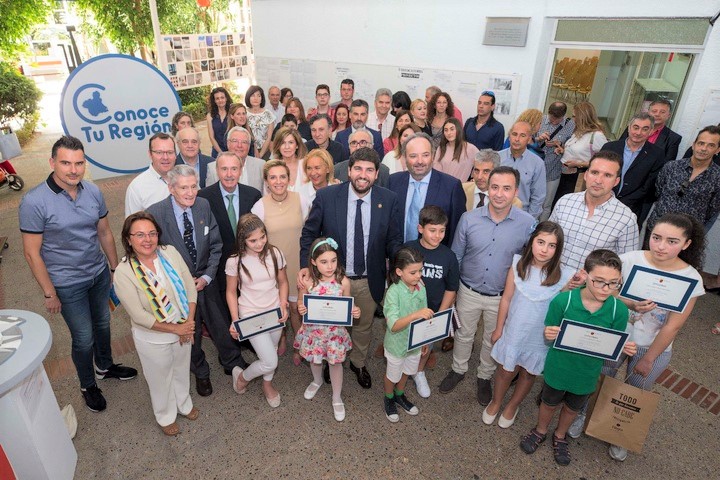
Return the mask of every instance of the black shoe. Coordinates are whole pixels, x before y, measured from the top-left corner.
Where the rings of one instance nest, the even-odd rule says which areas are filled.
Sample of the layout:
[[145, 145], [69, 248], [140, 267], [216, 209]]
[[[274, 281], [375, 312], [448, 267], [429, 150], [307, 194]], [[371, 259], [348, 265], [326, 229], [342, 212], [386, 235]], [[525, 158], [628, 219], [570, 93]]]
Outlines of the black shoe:
[[100, 371], [96, 367], [95, 372], [96, 379], [102, 380], [103, 379], [114, 378], [122, 380], [129, 380], [135, 378], [137, 375], [137, 370], [133, 368], [129, 367], [122, 366], [122, 364], [113, 364], [104, 372]]
[[552, 444], [553, 448], [553, 452], [556, 463], [562, 466], [567, 466], [571, 462], [571, 458], [569, 450], [568, 442], [565, 438], [561, 439], [558, 438], [553, 434]]
[[349, 362], [349, 366], [351, 371], [356, 374], [358, 383], [361, 387], [365, 389], [370, 389], [372, 384], [370, 375], [366, 368], [366, 367], [359, 368], [354, 366], [352, 362]]
[[102, 411], [106, 409], [106, 401], [97, 385], [94, 385], [82, 391], [85, 402], [88, 409], [94, 412], [98, 412]]
[[456, 387], [459, 382], [463, 380], [465, 375], [456, 372], [451, 370], [444, 379], [441, 383], [439, 387], [439, 391], [444, 394], [452, 391]]
[[331, 383], [331, 381], [329, 369], [329, 365], [326, 361], [326, 363], [324, 363], [323, 372], [324, 383], [329, 384]]
[[384, 410], [387, 418], [390, 422], [395, 423], [399, 421], [399, 417], [397, 409], [395, 400], [384, 396]]
[[197, 393], [201, 396], [207, 396], [212, 395], [213, 391], [211, 382], [209, 378], [196, 378], [196, 389]]
[[483, 379], [477, 378], [477, 399], [480, 405], [485, 406], [489, 404], [492, 399], [492, 388], [490, 380]]
[[395, 403], [403, 409], [407, 413], [410, 415], [418, 415], [419, 409], [412, 403], [406, 398], [404, 394], [399, 396], [395, 393], [394, 399]]
[[379, 305], [377, 305], [376, 308], [374, 315], [377, 318], [386, 318], [384, 317], [383, 308]]

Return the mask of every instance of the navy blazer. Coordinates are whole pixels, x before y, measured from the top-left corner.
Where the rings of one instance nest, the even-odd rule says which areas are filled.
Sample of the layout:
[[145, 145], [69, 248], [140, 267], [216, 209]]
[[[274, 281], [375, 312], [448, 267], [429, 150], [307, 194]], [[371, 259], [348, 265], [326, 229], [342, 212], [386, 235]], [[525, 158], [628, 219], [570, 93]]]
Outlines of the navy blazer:
[[[205, 188], [207, 178], [208, 164], [216, 160], [199, 152], [198, 156], [199, 168], [199, 183], [200, 188]], [[181, 165], [185, 164], [180, 153], [176, 157], [176, 161], [175, 165]]]
[[[660, 132], [654, 145], [660, 149], [663, 152], [665, 161], [670, 161], [678, 159], [678, 151], [682, 138], [682, 136], [671, 130], [669, 127], [665, 126]], [[619, 140], [625, 140], [628, 135], [628, 129], [626, 128]]]
[[[392, 191], [374, 185], [371, 191], [372, 199], [370, 228], [366, 259], [368, 282], [371, 294], [376, 303], [380, 304], [384, 295], [386, 275], [386, 259], [392, 259], [403, 242], [403, 236], [399, 220], [401, 216], [397, 197]], [[339, 244], [338, 253], [340, 263], [346, 265], [348, 197], [350, 185], [348, 182], [339, 185], [332, 185], [318, 190], [308, 217], [302, 230], [300, 241], [300, 265], [307, 265], [310, 247], [313, 241], [321, 236], [332, 237]]]
[[[462, 183], [455, 177], [433, 169], [425, 200], [424, 206], [433, 205], [440, 207], [448, 217], [448, 223], [443, 243], [450, 246], [454, 237], [455, 230], [462, 214], [466, 212], [466, 196], [462, 187]], [[410, 176], [409, 172], [405, 171], [390, 175], [388, 188], [397, 194], [402, 219], [401, 226], [404, 235], [406, 201]]]
[[[352, 132], [352, 128], [350, 127], [336, 133], [335, 141], [341, 144], [343, 149], [344, 159], [349, 159], [350, 155], [349, 146], [349, 137]], [[382, 135], [376, 130], [365, 127], [365, 129], [371, 133], [373, 138], [373, 148], [378, 154], [381, 160], [385, 155], [384, 151]]]
[[[613, 190], [618, 200], [630, 208], [636, 215], [640, 225], [648, 212], [643, 213], [643, 205], [652, 203], [655, 199], [655, 185], [657, 177], [665, 162], [664, 152], [656, 146], [646, 141], [622, 180], [622, 185], [618, 184]], [[626, 140], [618, 140], [604, 144], [602, 149], [612, 151], [623, 157]]]
[[193, 219], [194, 237], [197, 254], [197, 262], [194, 266], [183, 240], [183, 233], [179, 231], [172, 206], [171, 200], [172, 196], [169, 196], [165, 199], [152, 205], [145, 210], [152, 214], [162, 229], [162, 234], [159, 241], [164, 244], [169, 244], [175, 247], [185, 261], [191, 274], [196, 278], [206, 274], [213, 280], [216, 276], [222, 251], [222, 242], [217, 224], [210, 208], [208, 201], [203, 198], [197, 198], [191, 209]]
[[[236, 244], [236, 238], [227, 215], [227, 211], [222, 194], [220, 183], [217, 182], [199, 191], [197, 196], [207, 200], [213, 215], [217, 223], [222, 243], [222, 253], [218, 269], [217, 279], [221, 292], [225, 292], [225, 264], [230, 255], [234, 252]], [[247, 185], [238, 184], [239, 191], [239, 211], [235, 213], [238, 220], [244, 214], [249, 213], [253, 205], [261, 199], [261, 193], [256, 189]]]

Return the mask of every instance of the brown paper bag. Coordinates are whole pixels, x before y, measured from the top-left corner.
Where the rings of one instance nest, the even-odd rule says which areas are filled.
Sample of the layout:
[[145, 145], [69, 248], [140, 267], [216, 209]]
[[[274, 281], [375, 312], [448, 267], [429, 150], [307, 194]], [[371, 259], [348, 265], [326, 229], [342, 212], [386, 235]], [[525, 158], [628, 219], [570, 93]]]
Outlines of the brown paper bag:
[[660, 398], [658, 393], [643, 390], [611, 377], [603, 376], [602, 384], [585, 432], [588, 435], [637, 453], [641, 452]]

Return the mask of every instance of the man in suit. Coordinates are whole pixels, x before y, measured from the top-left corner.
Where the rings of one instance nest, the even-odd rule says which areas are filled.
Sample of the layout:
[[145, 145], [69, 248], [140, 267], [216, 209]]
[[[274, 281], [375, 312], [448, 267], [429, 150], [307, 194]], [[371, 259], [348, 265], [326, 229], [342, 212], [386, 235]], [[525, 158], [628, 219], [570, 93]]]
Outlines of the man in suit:
[[[226, 315], [220, 306], [225, 301], [220, 296], [216, 278], [223, 247], [218, 226], [213, 215], [208, 201], [203, 198], [197, 198], [197, 175], [192, 167], [185, 165], [177, 165], [168, 174], [169, 197], [149, 207], [146, 211], [153, 215], [162, 229], [160, 243], [173, 245], [180, 253], [194, 278], [198, 294], [196, 322], [204, 322], [218, 350], [220, 359], [227, 375], [236, 366], [244, 368], [248, 365], [242, 357], [238, 344], [231, 339], [228, 329], [229, 324]], [[191, 370], [196, 377], [196, 390], [202, 397], [212, 394], [209, 366], [201, 345], [202, 337], [200, 328], [196, 328], [194, 342], [191, 355]]]
[[[660, 99], [651, 103], [648, 112], [654, 118], [654, 128], [647, 141], [659, 148], [663, 152], [665, 161], [671, 161], [678, 158], [678, 151], [682, 136], [671, 130], [666, 124], [670, 117], [671, 113], [671, 104], [668, 100]], [[625, 140], [628, 136], [628, 129], [626, 129], [619, 140]]]
[[[349, 146], [351, 155], [360, 148], [368, 147], [373, 149], [373, 137], [367, 129], [354, 131], [350, 136]], [[348, 159], [334, 165], [334, 174], [335, 178], [342, 182], [348, 181], [349, 161]], [[379, 167], [379, 172], [377, 181], [377, 185], [387, 188], [390, 174], [388, 167], [381, 163]]]
[[222, 298], [224, 298], [226, 280], [224, 273], [224, 266], [229, 256], [233, 253], [236, 243], [236, 228], [239, 218], [250, 211], [253, 205], [261, 199], [261, 193], [256, 189], [238, 182], [242, 174], [243, 166], [239, 158], [233, 152], [221, 152], [216, 159], [216, 171], [219, 181], [199, 191], [198, 196], [207, 200], [217, 223], [222, 241], [222, 251], [217, 278], [218, 285]]
[[654, 129], [654, 119], [650, 114], [641, 113], [633, 116], [628, 125], [628, 136], [624, 139], [606, 143], [602, 149], [613, 151], [623, 158], [620, 182], [613, 190], [617, 199], [630, 208], [637, 217], [638, 226], [642, 225], [655, 199], [655, 185], [657, 177], [665, 162], [664, 152], [647, 140]]
[[181, 152], [177, 155], [175, 165], [179, 165], [184, 164], [193, 167], [199, 176], [199, 181], [200, 187], [205, 189], [208, 169], [208, 164], [213, 163], [213, 158], [200, 153], [200, 135], [195, 127], [186, 127], [176, 133], [176, 141]]
[[[250, 186], [262, 192], [264, 183], [263, 176], [263, 168], [265, 164], [264, 160], [249, 156], [249, 152], [251, 141], [250, 133], [243, 127], [236, 126], [229, 130], [227, 134], [227, 139], [228, 151], [234, 153], [240, 160], [242, 164], [242, 173], [239, 180], [240, 184]], [[216, 161], [208, 166], [208, 173], [207, 184], [212, 184], [218, 181]]]
[[371, 133], [373, 141], [373, 147], [381, 160], [384, 155], [383, 141], [380, 132], [371, 129], [366, 126], [368, 115], [368, 103], [360, 98], [352, 102], [350, 109], [350, 114], [351, 128], [347, 128], [337, 133], [335, 140], [343, 146], [344, 158], [349, 158], [351, 153], [350, 151], [349, 140], [350, 135], [358, 130], [366, 129]]
[[342, 145], [330, 138], [332, 120], [327, 114], [319, 114], [310, 118], [309, 121], [311, 134], [313, 139], [306, 143], [307, 150], [310, 151], [316, 148], [326, 149], [331, 156], [334, 164], [340, 163], [344, 158]]
[[399, 207], [403, 213], [404, 241], [416, 240], [418, 236], [418, 220], [419, 212], [424, 206], [433, 205], [441, 207], [448, 217], [446, 233], [443, 243], [447, 245], [451, 244], [457, 224], [461, 216], [466, 210], [464, 192], [460, 181], [456, 178], [432, 168], [434, 156], [432, 141], [426, 133], [415, 133], [406, 140], [401, 147], [401, 154], [405, 159], [407, 171], [394, 173], [390, 177], [388, 188], [397, 194]]
[[[372, 323], [376, 307], [383, 299], [386, 275], [386, 261], [392, 258], [403, 242], [400, 220], [402, 214], [399, 208], [397, 196], [391, 191], [374, 185], [378, 175], [379, 157], [372, 148], [365, 147], [355, 151], [350, 158], [348, 174], [350, 181], [337, 185], [332, 185], [319, 190], [302, 231], [300, 242], [300, 264], [307, 266], [311, 243], [320, 236], [331, 237], [338, 243], [339, 264], [345, 265], [346, 273], [350, 281], [355, 303], [361, 310], [361, 316], [351, 329], [353, 348], [349, 354], [350, 368], [356, 375], [360, 386], [367, 389], [371, 387], [371, 378], [365, 365], [372, 334]], [[299, 277], [306, 277], [308, 273], [306, 268], [300, 271]]]

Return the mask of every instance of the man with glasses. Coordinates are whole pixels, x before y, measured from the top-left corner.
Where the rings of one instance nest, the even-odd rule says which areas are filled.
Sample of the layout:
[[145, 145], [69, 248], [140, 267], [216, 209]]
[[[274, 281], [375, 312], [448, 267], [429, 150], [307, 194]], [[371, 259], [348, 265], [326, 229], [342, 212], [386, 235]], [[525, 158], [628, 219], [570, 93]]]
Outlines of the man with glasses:
[[194, 168], [199, 177], [200, 187], [205, 189], [208, 169], [208, 165], [214, 161], [212, 157], [204, 155], [200, 152], [200, 135], [195, 127], [188, 127], [177, 132], [176, 139], [180, 152], [176, 158], [176, 165], [186, 164]]
[[[611, 151], [601, 150], [591, 158], [584, 177], [587, 186], [585, 191], [565, 195], [558, 200], [549, 219], [562, 227], [565, 238], [565, 244], [561, 256], [561, 263], [573, 269], [577, 272], [570, 282], [570, 288], [576, 288], [587, 281], [587, 273], [583, 269], [585, 259], [593, 251], [599, 249], [607, 249], [619, 254], [639, 249], [639, 235], [636, 215], [614, 196], [613, 189], [620, 183], [623, 161], [621, 156]], [[586, 416], [584, 407], [568, 430], [568, 435], [572, 438], [577, 438], [582, 434]]]
[[[227, 376], [232, 370], [236, 365], [244, 369], [247, 365], [240, 353], [239, 345], [230, 337], [227, 313], [220, 307], [225, 303], [219, 293], [218, 284], [216, 280], [223, 246], [218, 226], [208, 201], [197, 196], [199, 188], [196, 172], [192, 167], [185, 165], [177, 165], [168, 174], [168, 187], [170, 194], [167, 198], [148, 207], [146, 211], [154, 216], [162, 231], [159, 243], [173, 245], [181, 255], [194, 279], [197, 292], [196, 326], [204, 323], [219, 353], [219, 359]], [[191, 353], [191, 370], [196, 378], [196, 390], [200, 396], [210, 396], [213, 390], [210, 378], [210, 369], [202, 348], [202, 329], [196, 327]], [[224, 275], [224, 265], [219, 274]]]
[[496, 100], [494, 92], [490, 91], [483, 91], [480, 95], [477, 106], [477, 116], [469, 118], [465, 123], [464, 130], [466, 140], [474, 145], [480, 150], [488, 148], [492, 149], [496, 151], [500, 151], [505, 139], [504, 130], [504, 126], [494, 118], [494, 113]]
[[53, 171], [44, 182], [33, 189], [24, 196], [19, 208], [19, 220], [25, 257], [35, 278], [43, 292], [45, 309], [52, 314], [61, 313], [68, 327], [72, 340], [72, 359], [77, 372], [83, 397], [88, 408], [95, 413], [106, 409], [106, 401], [96, 383], [96, 379], [115, 378], [128, 381], [137, 375], [137, 370], [113, 363], [111, 348], [110, 315], [108, 303], [112, 274], [118, 263], [116, 244], [108, 221], [108, 211], [102, 194], [95, 184], [83, 181], [86, 163], [83, 144], [75, 137], [63, 136], [53, 145], [50, 164]]
[[161, 132], [152, 136], [149, 141], [149, 154], [151, 161], [150, 167], [133, 179], [126, 190], [125, 201], [125, 216], [144, 210], [151, 205], [163, 199], [168, 196], [167, 183], [167, 174], [175, 165], [176, 160], [175, 143], [171, 135]]
[[334, 117], [334, 108], [329, 105], [330, 99], [330, 90], [328, 85], [324, 84], [316, 85], [316, 96], [317, 106], [310, 109], [306, 114], [306, 118], [310, 120], [315, 116], [319, 114], [325, 114], [332, 120]]
[[[374, 147], [372, 135], [368, 130], [363, 129], [350, 134], [349, 149], [351, 155], [359, 149], [367, 147], [372, 148]], [[334, 171], [335, 178], [342, 182], [349, 181], [348, 173], [349, 159], [335, 164]], [[388, 167], [381, 163], [379, 167], [379, 173], [376, 183], [380, 186], [387, 188], [389, 181], [390, 172]]]
[[343, 146], [345, 158], [349, 158], [351, 153], [349, 143], [350, 135], [356, 131], [365, 129], [371, 134], [372, 140], [372, 147], [378, 154], [381, 159], [384, 155], [383, 140], [381, 134], [376, 130], [371, 129], [366, 126], [368, 115], [368, 103], [363, 100], [359, 99], [353, 101], [349, 112], [350, 116], [351, 128], [347, 128], [337, 133], [335, 140]]
[[[251, 143], [251, 137], [249, 131], [242, 127], [236, 126], [229, 130], [227, 134], [227, 139], [228, 151], [235, 154], [240, 160], [242, 164], [239, 182], [244, 185], [250, 186], [262, 192], [264, 183], [263, 178], [263, 169], [265, 162], [261, 159], [255, 157], [249, 156], [249, 152]], [[211, 185], [219, 180], [217, 173], [216, 161], [208, 165], [208, 173], [207, 184]]]

